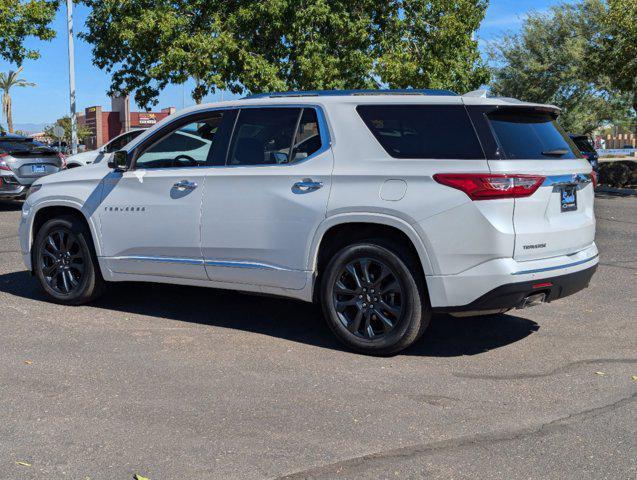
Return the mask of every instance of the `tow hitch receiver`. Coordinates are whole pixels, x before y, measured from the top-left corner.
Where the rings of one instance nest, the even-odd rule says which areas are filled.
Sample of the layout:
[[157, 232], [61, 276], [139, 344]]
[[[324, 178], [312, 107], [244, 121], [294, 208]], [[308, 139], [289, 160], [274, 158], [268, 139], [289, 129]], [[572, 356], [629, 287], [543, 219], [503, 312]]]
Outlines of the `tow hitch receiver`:
[[520, 304], [515, 309], [522, 309], [537, 305], [546, 302], [546, 293], [539, 293], [533, 294], [528, 296], [524, 298]]

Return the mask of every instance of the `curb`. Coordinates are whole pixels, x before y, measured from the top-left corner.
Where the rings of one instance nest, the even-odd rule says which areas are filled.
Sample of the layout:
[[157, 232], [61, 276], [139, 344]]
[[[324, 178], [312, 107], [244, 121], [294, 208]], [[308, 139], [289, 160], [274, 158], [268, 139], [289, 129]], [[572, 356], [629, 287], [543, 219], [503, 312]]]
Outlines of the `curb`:
[[598, 186], [595, 190], [596, 193], [603, 193], [615, 195], [628, 196], [637, 196], [637, 189], [621, 188], [610, 187], [604, 186]]

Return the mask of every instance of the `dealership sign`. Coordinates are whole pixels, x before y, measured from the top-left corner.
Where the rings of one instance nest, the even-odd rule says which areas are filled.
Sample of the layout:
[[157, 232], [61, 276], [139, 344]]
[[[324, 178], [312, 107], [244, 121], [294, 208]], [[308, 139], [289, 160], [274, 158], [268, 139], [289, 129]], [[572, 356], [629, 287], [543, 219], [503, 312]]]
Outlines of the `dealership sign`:
[[157, 120], [155, 114], [151, 113], [146, 113], [148, 114], [139, 114], [139, 125], [153, 125], [157, 123]]

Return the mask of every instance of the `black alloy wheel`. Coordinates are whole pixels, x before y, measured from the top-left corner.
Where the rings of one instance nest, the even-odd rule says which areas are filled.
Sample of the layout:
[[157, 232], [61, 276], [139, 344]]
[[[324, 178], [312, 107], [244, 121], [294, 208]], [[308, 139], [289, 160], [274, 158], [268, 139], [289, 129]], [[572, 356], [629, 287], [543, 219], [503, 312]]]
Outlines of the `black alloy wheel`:
[[350, 348], [363, 353], [377, 355], [389, 355], [399, 352], [414, 343], [424, 332], [430, 321], [431, 313], [425, 280], [417, 257], [402, 246], [383, 239], [371, 239], [342, 247], [331, 259], [320, 273], [320, 297], [326, 322], [338, 339]]
[[378, 260], [371, 258], [358, 258], [348, 263], [342, 267], [333, 290], [332, 300], [340, 321], [355, 336], [368, 339], [377, 339], [390, 333], [400, 321], [404, 313], [403, 302], [403, 289], [396, 275], [389, 266]]
[[82, 281], [87, 260], [76, 236], [70, 230], [59, 228], [49, 232], [41, 241], [39, 260], [39, 267], [47, 284], [52, 290], [61, 295], [68, 295], [78, 289]]
[[45, 222], [38, 231], [35, 238], [32, 257], [34, 273], [47, 296], [54, 302], [69, 305], [77, 305], [89, 302], [102, 294], [105, 288], [105, 283], [100, 272], [90, 231], [86, 222], [74, 215], [63, 215]]

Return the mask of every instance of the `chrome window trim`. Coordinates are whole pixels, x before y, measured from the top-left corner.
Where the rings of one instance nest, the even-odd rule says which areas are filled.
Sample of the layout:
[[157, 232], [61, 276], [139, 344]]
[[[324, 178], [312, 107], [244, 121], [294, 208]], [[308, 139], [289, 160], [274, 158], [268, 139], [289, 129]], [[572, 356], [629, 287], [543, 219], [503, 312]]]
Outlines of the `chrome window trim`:
[[[176, 122], [186, 119], [191, 116], [221, 111], [236, 110], [238, 111], [235, 121], [235, 126], [240, 114], [240, 110], [245, 109], [262, 108], [312, 108], [316, 110], [318, 120], [319, 132], [321, 139], [321, 148], [307, 157], [294, 163], [278, 164], [250, 165], [228, 165], [226, 160], [226, 165], [206, 165], [182, 167], [174, 167], [180, 170], [195, 168], [193, 169], [220, 168], [247, 168], [255, 167], [259, 168], [268, 167], [290, 167], [304, 163], [328, 151], [332, 146], [332, 138], [326, 116], [322, 106], [317, 104], [289, 103], [284, 104], [264, 105], [241, 105], [217, 107], [206, 108], [181, 114], [173, 119], [163, 127], [167, 127]], [[141, 135], [132, 141], [137, 140], [126, 152], [129, 154], [142, 144]], [[152, 169], [137, 168], [135, 164], [131, 170], [143, 170], [145, 171], [164, 170], [160, 168]], [[234, 134], [234, 125], [233, 128], [230, 140]]]
[[538, 273], [555, 270], [572, 267], [575, 266], [590, 262], [598, 258], [599, 254], [596, 255], [587, 259], [581, 260], [576, 262], [555, 266], [536, 269], [525, 270], [523, 271], [513, 272], [512, 275], [521, 275], [525, 274]]

